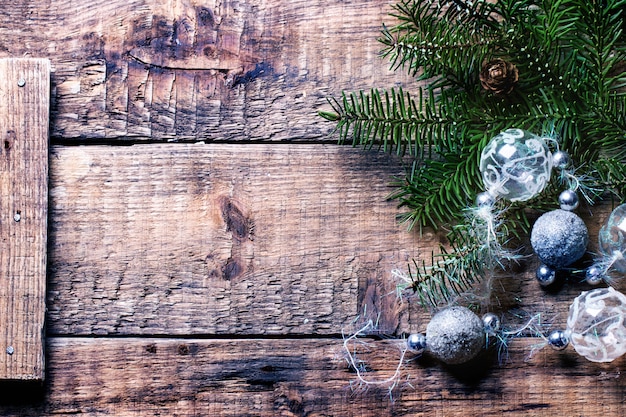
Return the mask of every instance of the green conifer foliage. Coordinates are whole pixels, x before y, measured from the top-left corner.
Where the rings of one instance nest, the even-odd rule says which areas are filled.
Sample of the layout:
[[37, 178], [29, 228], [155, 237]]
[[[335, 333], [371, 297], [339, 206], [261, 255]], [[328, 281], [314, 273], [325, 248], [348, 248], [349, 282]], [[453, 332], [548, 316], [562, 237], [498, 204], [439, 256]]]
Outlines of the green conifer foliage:
[[[626, 0], [499, 0], [495, 2], [460, 0], [402, 0], [393, 9], [394, 26], [383, 28], [379, 40], [382, 45], [381, 54], [396, 71], [406, 71], [420, 81], [411, 91], [395, 88], [345, 93], [329, 100], [332, 111], [320, 112], [320, 116], [335, 123], [340, 142], [397, 153], [410, 161], [405, 177], [397, 180], [393, 196], [402, 208], [400, 218], [411, 228], [450, 226], [464, 221], [464, 211], [483, 187], [478, 166], [481, 152], [490, 139], [502, 131], [514, 127], [557, 138], [561, 149], [570, 155], [593, 200], [611, 194], [624, 201], [626, 177], [626, 37], [623, 31]], [[502, 89], [490, 89], [480, 77], [488, 62], [503, 62], [515, 69], [515, 78]], [[544, 210], [556, 205], [557, 184], [524, 206]], [[529, 229], [524, 214], [513, 205], [504, 213], [520, 227], [507, 229], [510, 234]], [[480, 259], [466, 259], [467, 252], [454, 250], [454, 235], [452, 253], [445, 253], [446, 266], [451, 256], [471, 266], [481, 264]], [[463, 270], [469, 275], [452, 295], [460, 293], [484, 272], [478, 267]], [[423, 265], [419, 274], [422, 281], [433, 278], [432, 265]]]

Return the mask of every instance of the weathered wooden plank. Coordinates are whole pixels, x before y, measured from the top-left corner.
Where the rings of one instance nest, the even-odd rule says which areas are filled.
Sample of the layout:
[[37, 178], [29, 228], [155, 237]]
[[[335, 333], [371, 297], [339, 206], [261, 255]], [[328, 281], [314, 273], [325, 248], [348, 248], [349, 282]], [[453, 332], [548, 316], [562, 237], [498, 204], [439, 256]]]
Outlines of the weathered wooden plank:
[[[371, 387], [366, 391], [351, 391], [349, 382], [355, 378], [338, 353], [341, 339], [314, 339], [280, 340], [246, 339], [230, 340], [103, 338], [51, 338], [48, 345], [49, 359], [47, 382], [42, 394], [23, 393], [18, 399], [27, 403], [14, 406], [15, 399], [0, 395], [0, 414], [7, 416], [99, 415], [132, 416], [363, 416], [443, 416], [450, 417], [515, 415], [520, 416], [616, 416], [625, 414], [624, 398], [626, 379], [620, 370], [625, 365], [622, 358], [611, 364], [595, 364], [580, 358], [571, 349], [560, 353], [546, 348], [529, 361], [523, 361], [537, 340], [532, 339], [515, 340], [510, 346], [509, 361], [499, 366], [494, 356], [486, 355], [476, 367], [448, 368], [433, 360], [425, 358], [407, 363], [403, 369], [403, 381], [393, 393], [395, 401], [390, 401], [386, 388]], [[388, 342], [370, 341], [371, 352], [361, 356], [372, 365], [372, 377], [392, 374], [398, 360], [398, 349]]]
[[[48, 301], [50, 333], [55, 334], [171, 334], [337, 334], [357, 316], [365, 313], [374, 318], [380, 314], [381, 330], [387, 333], [423, 330], [431, 313], [411, 302], [397, 305], [393, 291], [397, 283], [390, 274], [394, 268], [404, 268], [412, 256], [428, 259], [441, 238], [433, 233], [409, 233], [395, 222], [396, 203], [385, 201], [391, 176], [398, 173], [396, 163], [388, 156], [345, 147], [310, 145], [236, 145], [172, 144], [123, 147], [54, 147], [52, 151], [50, 276]], [[536, 259], [533, 254], [495, 281], [490, 310], [500, 313], [515, 308], [564, 320], [570, 303], [587, 285], [571, 277], [557, 293], [543, 291], [534, 278]], [[610, 207], [605, 207], [586, 217], [593, 243]]]
[[48, 142], [50, 83], [50, 62], [44, 59], [0, 59], [0, 188], [2, 192], [0, 205], [0, 379], [42, 379], [44, 375], [43, 327], [45, 314], [48, 192]]
[[0, 56], [36, 55], [50, 58], [53, 64], [53, 97], [51, 134], [53, 138], [124, 138], [230, 140], [305, 140], [324, 138], [332, 126], [328, 123], [314, 122], [316, 110], [325, 105], [325, 98], [342, 90], [390, 86], [410, 81], [406, 74], [389, 72], [387, 63], [377, 56], [381, 46], [376, 40], [383, 22], [390, 22], [391, 0], [366, 1], [276, 0], [218, 1], [102, 0], [78, 3], [67, 0], [51, 0], [33, 3], [1, 0], [0, 8], [8, 12], [0, 15]]
[[368, 314], [375, 316], [380, 312], [384, 330], [392, 333], [397, 325], [391, 269], [404, 267], [416, 250], [432, 247], [435, 236], [409, 233], [395, 221], [396, 203], [385, 200], [392, 175], [399, 173], [397, 164], [386, 155], [331, 145], [237, 145], [171, 144], [167, 145], [52, 147], [51, 186], [50, 275], [48, 297], [48, 324], [51, 334], [294, 334], [337, 334], [369, 304]]

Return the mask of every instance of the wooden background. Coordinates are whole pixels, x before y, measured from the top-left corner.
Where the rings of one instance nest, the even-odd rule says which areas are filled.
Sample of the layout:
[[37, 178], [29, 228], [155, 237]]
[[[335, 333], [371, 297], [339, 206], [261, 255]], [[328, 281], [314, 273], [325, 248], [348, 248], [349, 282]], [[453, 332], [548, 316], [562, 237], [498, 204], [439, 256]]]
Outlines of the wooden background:
[[[335, 145], [331, 126], [315, 116], [327, 97], [343, 90], [401, 85], [409, 90], [415, 82], [400, 73], [391, 73], [378, 55], [377, 37], [382, 23], [393, 23], [389, 1], [197, 0], [2, 0], [0, 4], [0, 57], [42, 57], [51, 59], [52, 69], [46, 380], [42, 387], [11, 382], [0, 385], [1, 416], [100, 415], [131, 416], [613, 416], [626, 415], [624, 358], [609, 364], [593, 364], [577, 356], [571, 348], [561, 353], [546, 349], [525, 361], [538, 338], [518, 338], [511, 343], [507, 359], [500, 364], [492, 351], [467, 366], [452, 369], [426, 357], [406, 363], [391, 402], [386, 388], [350, 389], [355, 378], [341, 354], [342, 334], [368, 318], [380, 317], [380, 333], [394, 337], [425, 328], [431, 313], [395, 298], [391, 269], [404, 267], [411, 257], [428, 256], [441, 237], [433, 232], [409, 233], [395, 222], [396, 204], [385, 200], [392, 176], [402, 173], [393, 157]], [[569, 279], [553, 293], [540, 290], [533, 277], [536, 264], [533, 257], [502, 279], [492, 309], [497, 312], [516, 307], [551, 318], [557, 327], [563, 327], [570, 301], [588, 286]], [[362, 353], [376, 378], [392, 374], [399, 354], [393, 340], [374, 338]], [[611, 208], [584, 214], [593, 240]]]

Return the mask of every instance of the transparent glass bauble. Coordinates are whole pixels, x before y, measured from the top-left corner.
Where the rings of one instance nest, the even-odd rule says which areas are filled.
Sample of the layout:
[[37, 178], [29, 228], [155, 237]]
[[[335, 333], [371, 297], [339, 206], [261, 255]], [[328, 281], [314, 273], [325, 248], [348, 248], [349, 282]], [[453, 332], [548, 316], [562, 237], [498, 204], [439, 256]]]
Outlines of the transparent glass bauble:
[[616, 270], [622, 273], [626, 273], [626, 260], [624, 256], [626, 253], [626, 204], [622, 204], [615, 209], [611, 214], [605, 225], [601, 229], [599, 233], [599, 248], [602, 253], [611, 259], [611, 267]]
[[610, 362], [626, 353], [626, 296], [610, 287], [596, 289], [582, 293], [574, 301], [570, 307], [567, 323], [567, 329], [570, 334], [570, 342], [578, 354], [594, 362]]
[[490, 195], [502, 197], [510, 201], [526, 201], [540, 193], [548, 183], [552, 167], [552, 159], [550, 151], [544, 139], [524, 130], [513, 128], [504, 131], [493, 137], [482, 152], [480, 162], [480, 170], [486, 190]]

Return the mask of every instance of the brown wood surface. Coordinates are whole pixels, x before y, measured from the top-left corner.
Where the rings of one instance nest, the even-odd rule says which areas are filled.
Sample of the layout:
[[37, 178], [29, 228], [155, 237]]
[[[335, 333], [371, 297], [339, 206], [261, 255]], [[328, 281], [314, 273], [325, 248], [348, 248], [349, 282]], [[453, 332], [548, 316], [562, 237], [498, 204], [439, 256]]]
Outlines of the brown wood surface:
[[329, 126], [315, 121], [315, 112], [324, 105], [328, 96], [344, 89], [370, 88], [375, 85], [389, 87], [408, 80], [407, 76], [390, 72], [387, 64], [377, 57], [381, 46], [376, 42], [383, 21], [390, 21], [390, 0], [368, 1], [216, 0], [103, 0], [80, 2], [65, 0], [7, 2], [0, 17], [0, 56], [29, 56], [48, 57], [53, 61], [53, 82], [51, 134], [53, 138], [84, 140], [134, 139], [161, 140], [324, 140]]
[[[465, 417], [470, 416], [619, 416], [625, 414], [624, 399], [626, 380], [622, 372], [624, 359], [605, 365], [593, 364], [571, 352], [556, 352], [546, 348], [525, 363], [522, 359], [537, 341], [533, 339], [517, 339], [509, 348], [511, 361], [498, 364], [495, 352], [488, 353], [476, 364], [457, 369], [446, 369], [438, 362], [426, 358], [408, 363], [403, 369], [404, 381], [392, 392], [393, 401], [385, 389], [351, 390], [349, 383], [355, 376], [346, 366], [338, 349], [341, 341], [337, 339], [256, 339], [216, 340], [121, 338], [51, 338], [48, 344], [49, 358], [48, 377], [44, 388], [9, 396], [0, 394], [0, 408], [6, 416], [102, 415], [127, 416], [391, 416]], [[391, 375], [396, 365], [398, 350], [391, 342], [369, 341], [370, 352], [363, 355], [374, 367], [370, 374], [378, 377]]]
[[431, 245], [395, 222], [395, 203], [384, 200], [392, 175], [399, 173], [397, 165], [388, 156], [335, 145], [303, 145], [153, 144], [128, 147], [93, 146], [85, 147], [54, 147], [51, 154], [51, 276], [48, 300], [48, 328], [51, 333], [88, 335], [125, 334], [336, 334], [359, 314], [361, 299], [381, 307], [380, 295], [393, 293], [381, 301], [389, 307], [382, 311], [388, 331], [395, 331], [397, 318], [392, 308], [395, 303], [394, 286], [389, 279], [392, 268], [403, 268], [421, 245]]
[[[427, 357], [406, 363], [392, 402], [385, 387], [351, 391], [355, 375], [341, 354], [342, 334], [368, 318], [380, 320], [379, 332], [394, 337], [425, 329], [431, 312], [395, 298], [391, 269], [403, 267], [412, 256], [428, 258], [442, 236], [429, 231], [408, 233], [395, 222], [396, 204], [385, 200], [391, 176], [403, 173], [393, 157], [329, 144], [331, 125], [314, 116], [330, 94], [370, 87], [411, 86], [412, 81], [400, 72], [392, 73], [378, 55], [380, 47], [376, 39], [393, 1], [184, 0], [0, 1], [0, 57], [41, 57], [51, 59], [51, 135], [47, 313], [47, 371], [44, 385], [0, 384], [0, 416], [88, 415], [143, 416], [573, 416], [624, 415], [624, 358], [610, 364], [593, 364], [581, 358], [570, 348], [561, 353], [544, 348], [528, 362], [525, 357], [543, 339], [536, 337], [512, 340], [507, 360], [499, 365], [493, 350], [471, 365], [453, 369]], [[556, 328], [564, 325], [569, 304], [587, 285], [570, 278], [553, 291], [542, 291], [533, 278], [536, 259], [531, 255], [496, 281], [490, 311], [540, 314]], [[393, 341], [374, 340], [358, 356], [367, 361], [374, 376], [391, 374], [399, 356]], [[607, 205], [591, 214], [581, 210], [593, 240], [611, 208]]]
[[0, 187], [2, 194], [0, 198], [0, 379], [44, 379], [44, 350], [43, 337], [45, 312], [47, 236], [48, 188], [48, 142], [50, 79], [50, 62], [44, 59], [0, 59]]

